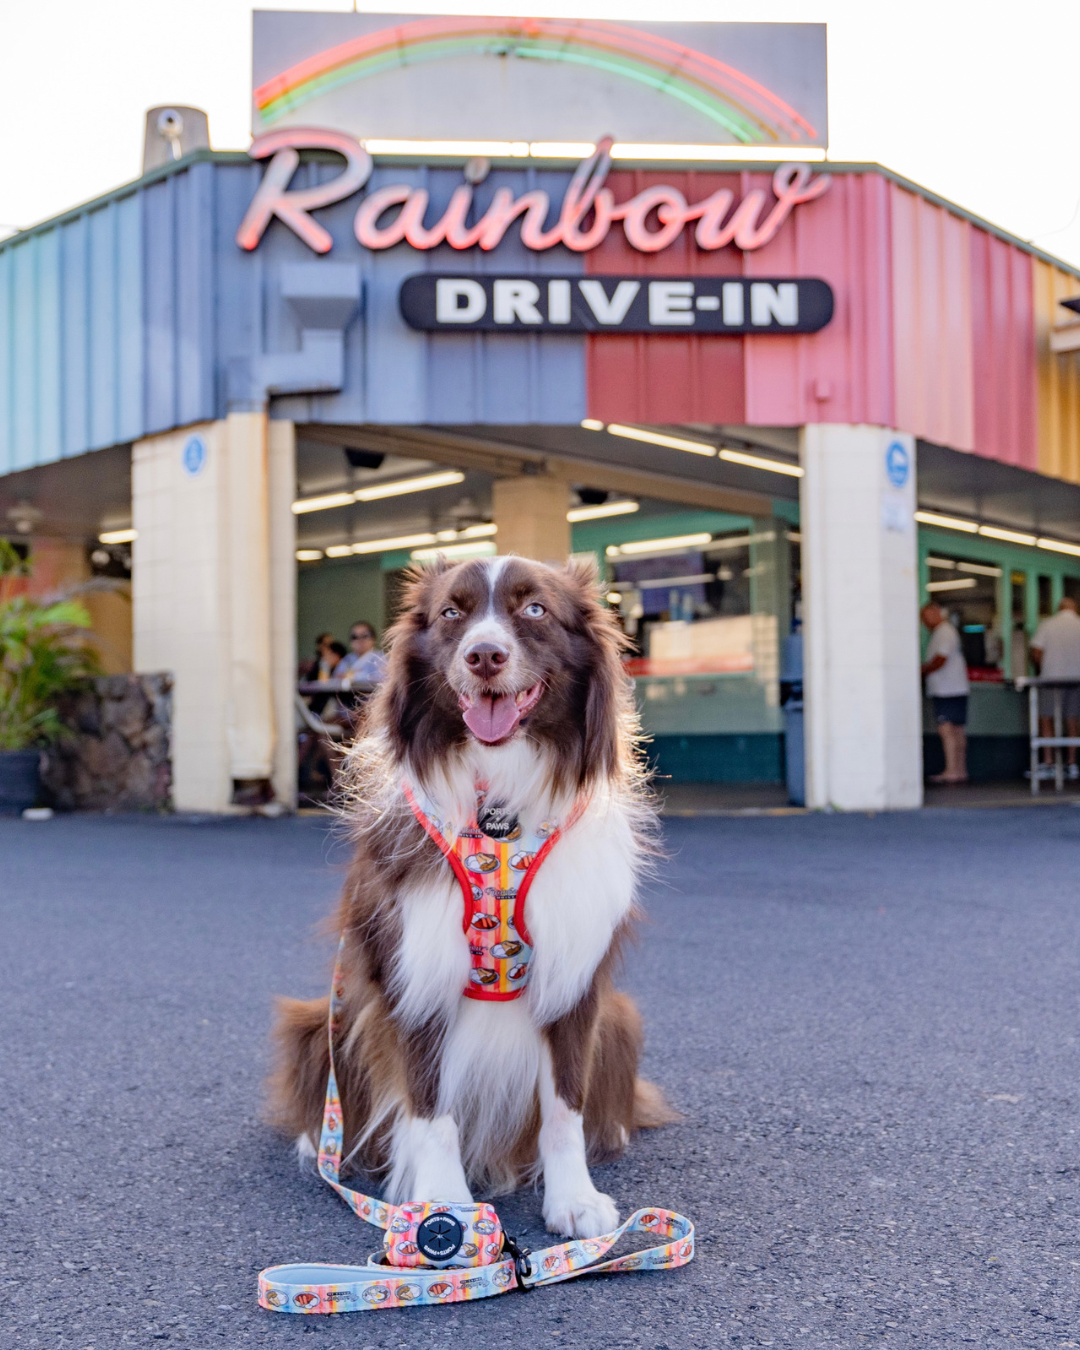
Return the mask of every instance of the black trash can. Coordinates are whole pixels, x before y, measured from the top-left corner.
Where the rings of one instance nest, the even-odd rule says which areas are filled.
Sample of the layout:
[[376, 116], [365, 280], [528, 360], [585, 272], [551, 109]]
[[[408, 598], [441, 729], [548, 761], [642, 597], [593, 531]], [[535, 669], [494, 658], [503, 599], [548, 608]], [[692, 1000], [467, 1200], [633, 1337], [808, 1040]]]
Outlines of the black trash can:
[[40, 751], [35, 749], [20, 751], [0, 751], [0, 814], [20, 814], [24, 810], [37, 804], [40, 792]]

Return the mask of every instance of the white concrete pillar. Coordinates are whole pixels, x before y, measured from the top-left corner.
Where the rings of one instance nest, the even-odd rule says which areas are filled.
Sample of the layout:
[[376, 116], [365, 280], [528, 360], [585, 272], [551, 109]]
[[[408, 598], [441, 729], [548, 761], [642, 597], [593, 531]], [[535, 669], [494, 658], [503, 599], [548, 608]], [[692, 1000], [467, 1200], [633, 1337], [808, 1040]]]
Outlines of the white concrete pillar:
[[921, 702], [919, 675], [917, 560], [915, 528], [915, 449], [912, 437], [873, 426], [809, 425], [801, 431], [801, 529], [807, 806], [851, 810], [911, 808], [922, 805]]
[[244, 411], [220, 420], [138, 441], [133, 449], [133, 618], [135, 665], [138, 671], [168, 670], [174, 675], [173, 798], [178, 810], [229, 811], [237, 780], [270, 779], [286, 806], [295, 800], [292, 694], [294, 678], [295, 588], [291, 502], [294, 484], [294, 442], [291, 424], [279, 424], [268, 434], [266, 413]]

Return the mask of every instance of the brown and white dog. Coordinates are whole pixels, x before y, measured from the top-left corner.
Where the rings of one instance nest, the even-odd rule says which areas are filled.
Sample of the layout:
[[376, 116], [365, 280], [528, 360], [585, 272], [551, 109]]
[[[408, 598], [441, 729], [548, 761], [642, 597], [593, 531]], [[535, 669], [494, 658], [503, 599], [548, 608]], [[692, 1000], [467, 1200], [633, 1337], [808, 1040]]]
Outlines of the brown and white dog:
[[[633, 1129], [673, 1119], [657, 1088], [636, 1077], [643, 1032], [632, 1000], [613, 988], [612, 969], [635, 912], [635, 887], [654, 829], [636, 749], [637, 719], [620, 658], [623, 636], [597, 597], [595, 569], [573, 562], [560, 570], [512, 556], [435, 565], [412, 578], [405, 613], [391, 633], [388, 677], [371, 705], [366, 730], [349, 757], [347, 813], [357, 847], [339, 910], [338, 931], [343, 933], [344, 1010], [334, 1058], [344, 1108], [345, 1152], [356, 1166], [384, 1175], [388, 1201], [469, 1201], [472, 1186], [493, 1195], [543, 1175], [545, 1220], [550, 1231], [594, 1237], [617, 1225], [617, 1207], [593, 1185], [587, 1163], [620, 1155]], [[524, 996], [504, 1003], [464, 998], [471, 961], [462, 920], [462, 893], [446, 860], [419, 824], [403, 794], [403, 780], [419, 785], [455, 830], [473, 817], [478, 783], [528, 830], [581, 809], [540, 867], [528, 895], [528, 926], [535, 950]], [[282, 1002], [278, 1028], [280, 1063], [273, 1085], [276, 1118], [309, 1157], [318, 1141], [328, 1069], [327, 1000]]]

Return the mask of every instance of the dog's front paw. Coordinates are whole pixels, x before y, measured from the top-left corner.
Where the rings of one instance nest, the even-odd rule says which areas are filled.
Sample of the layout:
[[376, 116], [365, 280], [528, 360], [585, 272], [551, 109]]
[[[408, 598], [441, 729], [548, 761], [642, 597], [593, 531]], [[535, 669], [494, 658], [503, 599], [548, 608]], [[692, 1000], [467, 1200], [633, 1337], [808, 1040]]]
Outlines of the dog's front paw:
[[544, 1216], [547, 1229], [554, 1233], [568, 1235], [575, 1238], [593, 1238], [608, 1233], [617, 1227], [619, 1220], [618, 1211], [612, 1198], [591, 1188], [578, 1194], [566, 1196], [554, 1195], [545, 1195]]

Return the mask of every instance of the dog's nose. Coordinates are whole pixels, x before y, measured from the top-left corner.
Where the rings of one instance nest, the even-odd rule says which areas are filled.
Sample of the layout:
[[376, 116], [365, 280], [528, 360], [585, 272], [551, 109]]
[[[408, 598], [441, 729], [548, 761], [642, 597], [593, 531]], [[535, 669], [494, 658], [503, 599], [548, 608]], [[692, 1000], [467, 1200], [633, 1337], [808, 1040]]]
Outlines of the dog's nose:
[[467, 651], [464, 658], [472, 673], [486, 679], [497, 675], [506, 664], [510, 654], [508, 649], [494, 642], [487, 641], [473, 644]]

